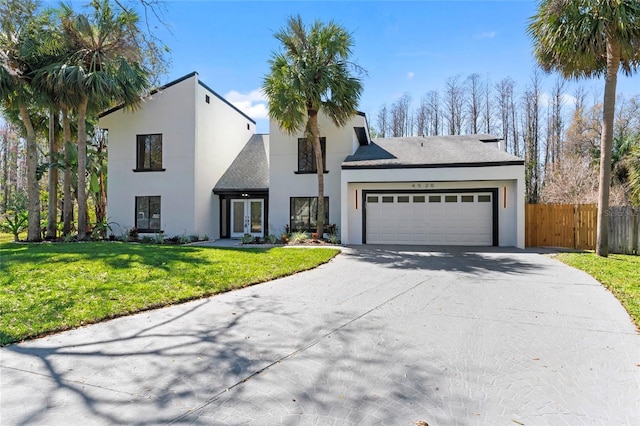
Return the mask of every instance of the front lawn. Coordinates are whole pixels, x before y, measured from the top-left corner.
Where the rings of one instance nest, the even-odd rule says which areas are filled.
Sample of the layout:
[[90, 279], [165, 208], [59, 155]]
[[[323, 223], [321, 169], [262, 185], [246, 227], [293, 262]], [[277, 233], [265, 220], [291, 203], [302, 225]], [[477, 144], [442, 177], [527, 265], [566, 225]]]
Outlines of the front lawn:
[[339, 251], [326, 248], [300, 249], [284, 248], [228, 249], [188, 246], [174, 246], [112, 242], [16, 244], [6, 235], [0, 235], [0, 346], [29, 338], [139, 311], [181, 302], [259, 283], [313, 268], [332, 259]]
[[588, 273], [610, 290], [620, 301], [632, 318], [638, 328], [640, 328], [640, 256], [612, 254], [605, 258], [599, 257], [592, 253], [562, 253], [555, 256], [557, 259], [569, 265], [582, 270]]

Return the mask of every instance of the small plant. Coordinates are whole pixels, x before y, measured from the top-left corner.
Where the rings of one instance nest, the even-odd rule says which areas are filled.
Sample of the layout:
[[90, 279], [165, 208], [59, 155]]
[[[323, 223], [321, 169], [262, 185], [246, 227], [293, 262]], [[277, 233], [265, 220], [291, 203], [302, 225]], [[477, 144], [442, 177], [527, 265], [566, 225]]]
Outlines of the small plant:
[[190, 242], [198, 242], [199, 240], [199, 235], [195, 234], [194, 235], [190, 235], [189, 238]]
[[210, 239], [208, 235], [206, 234], [205, 234], [202, 240], [203, 241], [209, 241]]
[[152, 236], [144, 235], [146, 236], [141, 237], [140, 242], [142, 243], [149, 244], [156, 241], [155, 240]]
[[100, 239], [106, 239], [108, 233], [112, 233], [112, 225], [118, 225], [114, 222], [108, 222], [107, 220], [103, 220], [96, 223], [93, 228], [91, 235], [91, 239], [95, 240]]
[[295, 232], [291, 234], [290, 241], [293, 244], [298, 244], [303, 243], [309, 239], [310, 238], [309, 234], [303, 231], [298, 231], [300, 232]]
[[269, 244], [276, 244], [277, 241], [277, 237], [274, 235], [270, 234], [266, 236], [265, 239]]
[[28, 217], [27, 212], [23, 211], [8, 211], [3, 220], [0, 224], [0, 229], [4, 232], [13, 234], [15, 243], [19, 240], [19, 234], [27, 229], [28, 223]]
[[129, 230], [125, 229], [121, 234], [119, 238], [118, 239], [123, 242], [128, 242], [130, 237], [129, 236]]
[[63, 242], [68, 243], [72, 242], [76, 240], [76, 235], [71, 235], [73, 234], [69, 233], [63, 236]]
[[242, 244], [250, 244], [254, 242], [254, 237], [249, 234], [244, 234], [241, 239]]
[[134, 228], [129, 229], [128, 234], [128, 241], [138, 241], [139, 237], [139, 233], [137, 228], [136, 227], [132, 227]]
[[180, 234], [182, 235], [177, 236], [178, 243], [181, 244], [186, 244], [191, 242], [190, 238], [185, 234]]
[[331, 243], [332, 244], [339, 244], [340, 240], [338, 234], [338, 227], [336, 224], [332, 224], [328, 226], [328, 237], [327, 241]]
[[164, 242], [164, 236], [162, 232], [157, 232], [159, 233], [154, 234], [153, 239], [155, 244], [163, 244]]

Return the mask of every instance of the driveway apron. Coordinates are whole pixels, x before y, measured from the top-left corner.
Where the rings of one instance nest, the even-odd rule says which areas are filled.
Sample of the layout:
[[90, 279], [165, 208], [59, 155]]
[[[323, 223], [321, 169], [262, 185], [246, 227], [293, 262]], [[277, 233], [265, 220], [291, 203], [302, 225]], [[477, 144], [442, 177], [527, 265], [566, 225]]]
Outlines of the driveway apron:
[[620, 303], [590, 276], [540, 254], [512, 249], [482, 249], [361, 246], [349, 248], [330, 262], [314, 270], [207, 299], [125, 317], [0, 349], [0, 425], [55, 424], [109, 425], [114, 424], [316, 424], [411, 425], [421, 421], [431, 425], [522, 425], [565, 424], [640, 425], [640, 337]]

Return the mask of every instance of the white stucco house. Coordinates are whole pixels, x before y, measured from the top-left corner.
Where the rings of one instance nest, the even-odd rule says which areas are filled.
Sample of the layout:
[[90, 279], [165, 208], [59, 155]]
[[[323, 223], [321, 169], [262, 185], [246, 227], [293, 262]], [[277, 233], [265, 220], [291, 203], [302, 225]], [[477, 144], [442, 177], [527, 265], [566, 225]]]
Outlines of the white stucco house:
[[[269, 234], [280, 235], [285, 228], [312, 231], [316, 224], [317, 176], [310, 145], [303, 134], [289, 135], [281, 131], [277, 123], [271, 122], [269, 135], [255, 134], [255, 123], [198, 80], [194, 73], [165, 86], [151, 97], [138, 112], [128, 112], [117, 109], [103, 114], [99, 125], [109, 130], [109, 173], [108, 212], [110, 219], [124, 226], [136, 226], [143, 232], [155, 231], [159, 227], [167, 234], [206, 234], [213, 238], [237, 238], [247, 234], [262, 236]], [[510, 246], [524, 248], [524, 160], [505, 152], [498, 137], [487, 135], [444, 136], [370, 139], [366, 116], [360, 112], [340, 129], [321, 114], [319, 120], [324, 156], [326, 223], [336, 224], [343, 244], [392, 244]], [[148, 146], [153, 147], [158, 134], [162, 135], [161, 167], [156, 166], [153, 148], [147, 156]], [[149, 158], [151, 168], [139, 158], [144, 154]]]
[[100, 115], [99, 126], [108, 131], [108, 174], [107, 213], [116, 236], [135, 226], [141, 234], [162, 232], [166, 235], [206, 235], [212, 238], [220, 238], [220, 200], [211, 190], [255, 132], [255, 122], [200, 81], [194, 72], [153, 91], [138, 110], [132, 112], [122, 108], [115, 108]]

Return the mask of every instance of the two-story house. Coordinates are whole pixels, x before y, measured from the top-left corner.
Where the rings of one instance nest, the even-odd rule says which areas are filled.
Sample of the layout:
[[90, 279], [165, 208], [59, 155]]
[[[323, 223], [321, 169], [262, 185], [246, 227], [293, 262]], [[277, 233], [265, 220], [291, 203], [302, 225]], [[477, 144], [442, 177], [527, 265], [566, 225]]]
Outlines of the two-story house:
[[240, 111], [200, 81], [194, 72], [153, 91], [136, 112], [117, 107], [100, 115], [99, 125], [108, 131], [108, 172], [107, 213], [116, 236], [135, 226], [140, 233], [157, 233], [163, 231], [165, 235], [205, 235], [215, 239], [220, 238], [220, 200], [211, 190], [255, 132], [255, 121]]
[[[133, 113], [117, 110], [102, 115], [101, 126], [109, 129], [109, 174], [108, 213], [111, 219], [126, 227], [135, 225], [144, 233], [161, 229], [170, 234], [206, 234], [213, 238], [237, 238], [247, 234], [256, 236], [279, 235], [284, 229], [314, 231], [317, 217], [317, 172], [311, 145], [302, 132], [296, 136], [283, 133], [276, 122], [271, 122], [269, 135], [254, 134], [254, 122], [225, 101], [191, 74], [166, 86], [151, 97], [139, 111]], [[445, 136], [370, 139], [366, 116], [360, 112], [339, 129], [324, 115], [319, 115], [325, 186], [325, 224], [337, 224], [341, 241], [346, 244], [412, 244], [437, 245], [524, 246], [524, 160], [505, 152], [498, 138], [488, 135]], [[160, 134], [161, 150], [154, 149]]]

